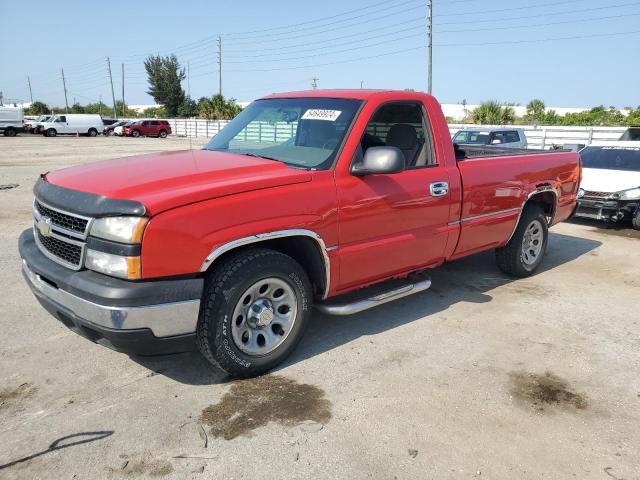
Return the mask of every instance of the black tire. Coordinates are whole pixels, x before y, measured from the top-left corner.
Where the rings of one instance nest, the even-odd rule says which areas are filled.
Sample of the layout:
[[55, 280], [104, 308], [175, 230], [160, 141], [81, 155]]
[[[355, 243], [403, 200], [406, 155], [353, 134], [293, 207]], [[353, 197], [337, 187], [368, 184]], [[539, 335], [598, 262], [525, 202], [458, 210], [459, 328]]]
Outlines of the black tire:
[[640, 208], [637, 208], [635, 214], [632, 219], [632, 225], [633, 229], [638, 230], [640, 230]]
[[[197, 341], [198, 349], [215, 370], [220, 370], [234, 377], [250, 377], [259, 375], [273, 368], [284, 360], [294, 349], [305, 331], [312, 305], [312, 289], [307, 274], [295, 260], [287, 255], [273, 250], [261, 248], [252, 248], [232, 254], [221, 262], [208, 276], [202, 300], [197, 330]], [[287, 284], [295, 296], [296, 313], [288, 334], [275, 349], [263, 355], [249, 355], [239, 348], [232, 334], [234, 311], [240, 303], [248, 288], [260, 281], [274, 278]]]
[[[503, 247], [496, 249], [496, 259], [498, 267], [504, 272], [512, 276], [523, 278], [530, 276], [535, 272], [542, 262], [548, 243], [548, 228], [547, 219], [543, 211], [539, 206], [532, 204], [526, 204], [519, 222], [513, 235], [509, 242]], [[524, 243], [526, 235], [531, 235], [532, 231], [536, 231], [536, 235], [541, 237], [542, 244], [539, 253], [534, 257], [529, 253], [532, 251], [525, 248]], [[537, 244], [531, 248], [537, 248]]]
[[94, 128], [92, 128], [88, 130], [88, 136], [91, 137], [96, 137], [98, 133], [98, 131]]
[[131, 137], [136, 137], [134, 138], [140, 137], [140, 132], [137, 130], [133, 130], [131, 135], [133, 136]]
[[57, 135], [57, 131], [53, 128], [51, 128], [45, 131], [45, 136], [50, 137], [54, 137]]
[[159, 133], [159, 137], [161, 138], [165, 138], [167, 137], [167, 133], [166, 130], [161, 130]]
[[7, 137], [15, 137], [17, 133], [16, 130], [10, 127], [4, 130], [4, 136]]

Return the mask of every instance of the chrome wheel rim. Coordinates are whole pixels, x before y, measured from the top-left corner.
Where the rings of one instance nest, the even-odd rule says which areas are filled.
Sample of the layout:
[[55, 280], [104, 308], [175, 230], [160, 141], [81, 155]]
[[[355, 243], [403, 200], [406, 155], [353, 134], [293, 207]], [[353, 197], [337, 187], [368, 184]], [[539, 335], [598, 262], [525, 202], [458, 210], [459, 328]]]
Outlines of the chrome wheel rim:
[[522, 244], [522, 259], [525, 264], [529, 266], [533, 265], [538, 259], [542, 251], [544, 244], [544, 232], [542, 224], [539, 220], [534, 220], [526, 228]]
[[294, 289], [284, 280], [272, 276], [254, 283], [241, 295], [234, 309], [231, 324], [232, 337], [236, 346], [245, 354], [253, 356], [258, 356], [267, 354], [279, 347], [286, 339], [290, 333], [296, 320], [297, 308], [297, 299]]

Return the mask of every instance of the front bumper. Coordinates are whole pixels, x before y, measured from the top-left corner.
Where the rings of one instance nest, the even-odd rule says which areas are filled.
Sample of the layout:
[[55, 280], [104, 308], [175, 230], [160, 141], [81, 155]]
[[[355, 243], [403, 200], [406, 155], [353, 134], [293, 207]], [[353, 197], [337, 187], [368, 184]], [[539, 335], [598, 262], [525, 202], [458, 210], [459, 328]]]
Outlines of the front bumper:
[[22, 271], [28, 285], [43, 307], [69, 328], [92, 341], [116, 350], [132, 354], [153, 355], [181, 352], [193, 350], [195, 346], [195, 332], [204, 280], [200, 278], [131, 282], [110, 277], [88, 270], [72, 271], [45, 257], [36, 246], [32, 228], [22, 233], [19, 242], [20, 254], [23, 260]]
[[632, 217], [639, 208], [640, 202], [636, 201], [628, 201], [604, 199], [600, 199], [583, 198], [577, 200], [577, 208], [574, 215], [577, 217], [587, 218], [611, 222], [615, 222]]

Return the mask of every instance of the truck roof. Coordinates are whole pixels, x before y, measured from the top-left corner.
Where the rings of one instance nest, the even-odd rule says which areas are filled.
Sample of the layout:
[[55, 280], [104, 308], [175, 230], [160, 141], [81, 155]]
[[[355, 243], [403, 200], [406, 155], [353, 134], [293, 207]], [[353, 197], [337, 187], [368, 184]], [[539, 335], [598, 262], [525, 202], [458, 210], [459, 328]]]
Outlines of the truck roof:
[[298, 98], [302, 97], [321, 98], [333, 98], [356, 99], [365, 100], [381, 94], [388, 94], [392, 93], [396, 96], [401, 98], [404, 96], [414, 98], [419, 95], [428, 95], [422, 92], [396, 90], [374, 89], [318, 89], [314, 90], [306, 90], [272, 94], [261, 98]]

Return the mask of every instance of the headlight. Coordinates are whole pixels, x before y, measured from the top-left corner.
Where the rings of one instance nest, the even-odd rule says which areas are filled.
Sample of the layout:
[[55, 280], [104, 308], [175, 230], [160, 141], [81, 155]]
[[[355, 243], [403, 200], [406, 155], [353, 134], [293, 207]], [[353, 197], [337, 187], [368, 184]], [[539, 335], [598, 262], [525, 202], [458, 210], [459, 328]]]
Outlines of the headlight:
[[90, 269], [108, 275], [132, 280], [141, 278], [141, 264], [139, 256], [132, 257], [128, 257], [111, 254], [90, 249], [87, 249], [85, 261], [85, 266]]
[[577, 198], [582, 198], [584, 196], [585, 192], [586, 191], [582, 188], [580, 188], [577, 193]]
[[104, 218], [99, 218], [93, 221], [90, 234], [93, 236], [122, 243], [132, 244], [136, 244], [141, 242], [144, 229], [149, 219], [142, 217], [108, 217]]
[[615, 198], [617, 198], [621, 200], [635, 200], [640, 199], [640, 187], [636, 188], [623, 191], [617, 193]]

